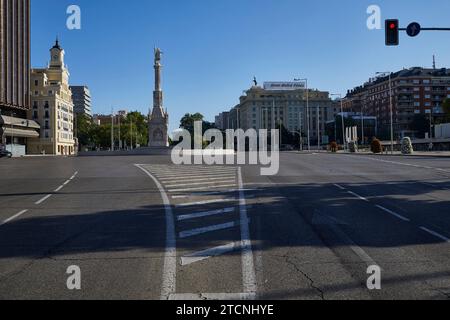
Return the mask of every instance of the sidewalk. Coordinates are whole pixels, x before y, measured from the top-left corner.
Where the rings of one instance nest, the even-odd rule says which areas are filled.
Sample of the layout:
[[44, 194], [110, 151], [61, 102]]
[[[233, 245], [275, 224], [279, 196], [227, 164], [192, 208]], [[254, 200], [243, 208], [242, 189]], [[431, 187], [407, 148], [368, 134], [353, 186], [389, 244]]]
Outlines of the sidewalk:
[[408, 157], [431, 157], [446, 158], [450, 158], [450, 151], [434, 151], [430, 152], [420, 151], [415, 151], [413, 154], [409, 155], [404, 155], [399, 151], [395, 151], [392, 155], [390, 151], [388, 153], [384, 152], [383, 154], [375, 154], [371, 152], [360, 152], [356, 153], [344, 152], [340, 151], [339, 153], [358, 155], [370, 155], [387, 156]]

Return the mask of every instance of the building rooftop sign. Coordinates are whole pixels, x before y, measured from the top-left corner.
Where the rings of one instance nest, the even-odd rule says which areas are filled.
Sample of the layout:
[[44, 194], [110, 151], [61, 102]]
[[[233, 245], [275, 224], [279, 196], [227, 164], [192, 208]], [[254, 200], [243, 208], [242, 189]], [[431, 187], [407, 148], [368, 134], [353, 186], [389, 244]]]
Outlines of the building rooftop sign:
[[264, 85], [264, 89], [267, 90], [272, 90], [274, 91], [279, 90], [283, 91], [290, 90], [301, 90], [306, 88], [306, 83], [304, 82], [265, 82]]

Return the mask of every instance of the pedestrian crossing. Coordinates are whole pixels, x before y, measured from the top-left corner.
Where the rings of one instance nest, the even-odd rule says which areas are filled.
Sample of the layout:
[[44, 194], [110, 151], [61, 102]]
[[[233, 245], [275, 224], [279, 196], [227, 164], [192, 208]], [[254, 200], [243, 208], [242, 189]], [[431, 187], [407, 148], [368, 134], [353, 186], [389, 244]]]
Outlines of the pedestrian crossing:
[[[167, 194], [173, 216], [175, 229], [173, 243], [176, 243], [176, 254], [177, 272], [190, 272], [195, 267], [209, 269], [225, 264], [221, 257], [231, 254], [235, 255], [241, 252], [242, 257], [237, 260], [243, 270], [238, 276], [240, 283], [239, 294], [246, 296], [255, 294], [254, 276], [247, 276], [254, 274], [253, 260], [249, 261], [249, 252], [251, 256], [251, 246], [248, 234], [248, 225], [250, 221], [247, 217], [245, 197], [245, 190], [243, 190], [240, 168], [229, 166], [193, 166], [161, 165], [153, 164], [149, 165], [137, 165], [157, 180]], [[179, 292], [171, 292], [172, 296]], [[230, 266], [230, 270], [236, 268]]]

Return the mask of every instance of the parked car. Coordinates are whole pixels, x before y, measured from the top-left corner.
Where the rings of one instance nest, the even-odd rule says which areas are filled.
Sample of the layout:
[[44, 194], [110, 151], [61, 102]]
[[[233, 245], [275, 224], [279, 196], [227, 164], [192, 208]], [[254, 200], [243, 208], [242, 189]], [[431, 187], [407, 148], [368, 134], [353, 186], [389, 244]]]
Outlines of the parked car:
[[6, 150], [0, 150], [0, 158], [7, 157], [5, 158], [10, 158], [12, 157], [12, 153]]

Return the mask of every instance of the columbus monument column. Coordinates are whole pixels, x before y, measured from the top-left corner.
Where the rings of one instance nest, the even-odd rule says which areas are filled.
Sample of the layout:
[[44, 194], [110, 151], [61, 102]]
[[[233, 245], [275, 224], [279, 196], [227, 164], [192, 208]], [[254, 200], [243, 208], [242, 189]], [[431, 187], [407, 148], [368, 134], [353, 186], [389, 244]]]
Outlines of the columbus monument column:
[[169, 147], [168, 135], [168, 131], [169, 117], [167, 112], [163, 108], [163, 93], [161, 83], [161, 69], [162, 71], [161, 56], [162, 52], [159, 48], [155, 48], [155, 63], [154, 67], [155, 71], [155, 88], [153, 96], [153, 109], [149, 116], [149, 147], [161, 148], [162, 147]]

